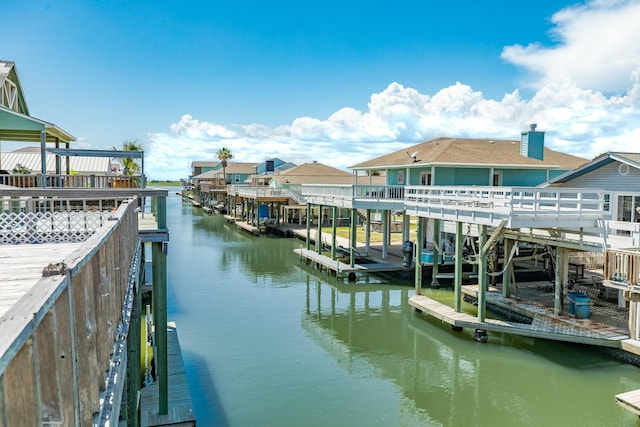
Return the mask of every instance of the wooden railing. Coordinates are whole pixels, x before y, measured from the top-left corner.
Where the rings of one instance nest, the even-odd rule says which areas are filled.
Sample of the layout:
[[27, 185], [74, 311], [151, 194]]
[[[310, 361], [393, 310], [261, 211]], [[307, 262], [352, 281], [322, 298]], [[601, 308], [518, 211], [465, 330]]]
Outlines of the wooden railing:
[[85, 246], [81, 246], [51, 271], [47, 270], [35, 284], [32, 291], [23, 296], [3, 315], [0, 328], [3, 338], [0, 342], [0, 374], [3, 380], [3, 395], [0, 413], [4, 425], [95, 425], [96, 418], [117, 420], [119, 413], [114, 406], [119, 396], [109, 395], [111, 390], [121, 390], [126, 377], [126, 344], [132, 310], [132, 296], [141, 271], [138, 239], [136, 231], [137, 219], [135, 202], [123, 205], [113, 213], [114, 219], [92, 236]]
[[607, 250], [605, 260], [604, 280], [614, 282], [617, 284], [631, 286], [638, 286], [640, 283], [640, 248], [635, 249], [613, 249]]

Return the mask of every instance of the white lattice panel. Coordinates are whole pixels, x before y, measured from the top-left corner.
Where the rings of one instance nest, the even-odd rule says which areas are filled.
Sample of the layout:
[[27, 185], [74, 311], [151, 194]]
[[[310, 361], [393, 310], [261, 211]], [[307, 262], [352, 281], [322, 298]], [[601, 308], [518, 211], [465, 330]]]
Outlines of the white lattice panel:
[[108, 213], [97, 211], [93, 212], [48, 212], [26, 213], [0, 213], [0, 244], [43, 243], [76, 242], [82, 242], [94, 233], [104, 222]]

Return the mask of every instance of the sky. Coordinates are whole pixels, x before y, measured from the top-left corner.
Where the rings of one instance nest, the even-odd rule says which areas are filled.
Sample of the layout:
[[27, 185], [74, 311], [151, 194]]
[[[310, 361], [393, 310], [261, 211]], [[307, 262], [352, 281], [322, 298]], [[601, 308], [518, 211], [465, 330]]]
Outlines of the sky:
[[176, 179], [189, 177], [191, 161], [217, 161], [216, 152], [223, 147], [230, 148], [236, 162], [256, 162], [275, 157], [298, 164], [315, 161], [343, 169], [360, 162], [437, 137], [463, 137], [518, 140], [533, 122], [545, 133], [545, 146], [589, 159], [607, 151], [640, 152], [640, 0], [542, 1], [533, 2], [458, 0], [439, 2], [425, 0], [304, 2], [284, 0], [261, 1], [71, 0], [3, 0], [0, 60], [14, 61], [31, 115], [56, 124], [78, 139], [71, 148], [109, 149], [136, 139], [145, 149], [145, 171], [149, 179]]

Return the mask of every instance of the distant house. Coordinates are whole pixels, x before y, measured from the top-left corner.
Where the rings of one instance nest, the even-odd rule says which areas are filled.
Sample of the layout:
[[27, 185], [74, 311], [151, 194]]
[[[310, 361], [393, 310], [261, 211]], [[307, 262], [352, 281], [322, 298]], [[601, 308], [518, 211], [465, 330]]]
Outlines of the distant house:
[[221, 169], [221, 162], [195, 161], [191, 162], [191, 177], [193, 178], [198, 176], [206, 172], [217, 169], [219, 166]]
[[387, 185], [492, 186], [537, 186], [585, 163], [586, 159], [566, 154], [544, 147], [544, 132], [536, 131], [533, 124], [530, 130], [522, 133], [521, 141], [507, 140], [457, 138], [439, 138], [425, 142], [351, 166], [349, 168], [359, 173], [359, 181], [366, 183], [362, 175], [369, 174], [374, 171], [384, 171], [387, 177]]
[[355, 184], [355, 174], [316, 162], [312, 163], [305, 163], [273, 174], [269, 183], [270, 186], [276, 188], [289, 188], [293, 186], [299, 186], [303, 184]]
[[254, 163], [233, 162], [229, 161], [224, 171], [221, 162], [213, 169], [193, 177], [194, 181], [202, 183], [205, 182], [215, 185], [225, 185], [225, 183], [238, 185], [245, 184], [249, 177], [255, 170]]
[[249, 182], [251, 186], [269, 185], [273, 174], [286, 170], [296, 166], [296, 164], [289, 162], [284, 162], [283, 160], [276, 158], [268, 159], [260, 163], [254, 164], [254, 172], [249, 178]]

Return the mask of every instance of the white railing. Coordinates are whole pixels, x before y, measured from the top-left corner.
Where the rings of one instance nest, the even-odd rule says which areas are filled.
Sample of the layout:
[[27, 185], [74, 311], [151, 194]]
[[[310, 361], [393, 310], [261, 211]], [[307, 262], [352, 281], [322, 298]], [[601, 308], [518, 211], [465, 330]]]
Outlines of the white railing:
[[404, 194], [405, 186], [399, 185], [353, 185], [353, 196], [354, 200], [365, 200], [388, 201], [396, 201], [404, 199]]
[[0, 214], [0, 244], [28, 244], [74, 242], [83, 242], [88, 238], [108, 220], [110, 213], [97, 211], [93, 212], [68, 212], [40, 212], [6, 213]]
[[342, 199], [351, 199], [353, 194], [352, 185], [337, 185], [315, 184], [302, 184], [302, 193], [303, 197], [332, 197]]
[[555, 190], [535, 188], [505, 187], [451, 187], [429, 186], [407, 186], [405, 190], [406, 206], [454, 209], [465, 211], [490, 212], [507, 215], [524, 214], [533, 218], [554, 216], [559, 217], [570, 214], [588, 214], [590, 218], [601, 218], [604, 213], [604, 192], [578, 189], [559, 189]]
[[288, 189], [278, 188], [274, 188], [266, 186], [232, 186], [230, 190], [229, 189], [229, 194], [236, 195], [241, 197], [258, 198], [278, 197], [282, 197], [293, 198], [293, 196]]

